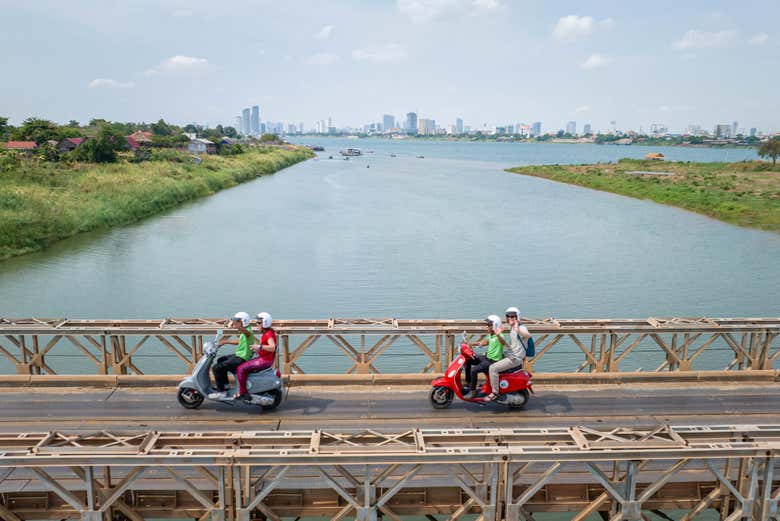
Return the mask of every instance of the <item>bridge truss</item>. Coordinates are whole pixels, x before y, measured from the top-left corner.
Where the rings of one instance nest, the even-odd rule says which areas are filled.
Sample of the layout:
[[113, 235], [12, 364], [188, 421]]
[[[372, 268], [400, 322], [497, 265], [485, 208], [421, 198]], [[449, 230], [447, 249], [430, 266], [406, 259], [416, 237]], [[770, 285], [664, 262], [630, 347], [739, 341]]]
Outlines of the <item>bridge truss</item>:
[[[661, 372], [682, 372], [699, 370], [756, 371], [780, 368], [780, 318], [651, 318], [645, 319], [542, 320], [522, 319], [537, 340], [536, 356], [528, 364], [537, 372], [554, 371], [573, 373], [616, 373], [628, 371]], [[160, 368], [165, 367], [163, 374], [181, 374], [190, 371], [203, 352], [203, 346], [218, 330], [227, 326], [225, 319], [189, 318], [170, 318], [158, 320], [85, 320], [0, 317], [0, 372], [28, 375], [68, 374], [55, 363], [58, 359], [78, 357], [84, 362], [79, 367], [94, 375], [129, 375], [160, 374]], [[280, 337], [280, 367], [285, 375], [323, 372], [318, 354], [339, 362], [329, 372], [362, 375], [400, 372], [397, 367], [415, 367], [419, 373], [439, 373], [454, 356], [462, 331], [472, 340], [480, 339], [486, 328], [480, 320], [408, 320], [389, 318], [334, 318], [323, 320], [275, 320], [275, 327]], [[396, 363], [392, 356], [409, 357], [405, 365]]]
[[0, 434], [0, 518], [9, 521], [41, 519], [79, 519], [83, 520], [177, 518], [245, 521], [306, 517], [368, 520], [383, 519], [400, 520], [412, 515], [433, 519], [532, 520], [538, 512], [566, 512], [579, 521], [595, 513], [613, 521], [649, 519], [649, 512], [684, 511], [680, 518], [689, 521], [706, 510], [717, 511], [722, 519], [777, 520], [780, 495], [780, 425], [733, 425], [681, 426], [659, 425], [653, 428], [499, 428], [447, 430], [414, 429], [398, 432], [371, 430], [333, 431], [139, 432], [56, 432]]

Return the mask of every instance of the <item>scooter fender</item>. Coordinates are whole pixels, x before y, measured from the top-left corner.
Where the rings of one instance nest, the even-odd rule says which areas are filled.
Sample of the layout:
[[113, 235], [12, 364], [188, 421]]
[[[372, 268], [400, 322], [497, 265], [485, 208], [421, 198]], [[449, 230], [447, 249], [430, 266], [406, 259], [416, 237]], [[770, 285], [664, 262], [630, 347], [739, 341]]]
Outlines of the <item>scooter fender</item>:
[[442, 376], [432, 381], [431, 385], [434, 387], [444, 387], [449, 388], [454, 390], [454, 388], [452, 384], [452, 380], [446, 377]]
[[192, 388], [197, 389], [198, 387], [194, 377], [193, 376], [189, 376], [185, 378], [178, 384], [177, 388]]

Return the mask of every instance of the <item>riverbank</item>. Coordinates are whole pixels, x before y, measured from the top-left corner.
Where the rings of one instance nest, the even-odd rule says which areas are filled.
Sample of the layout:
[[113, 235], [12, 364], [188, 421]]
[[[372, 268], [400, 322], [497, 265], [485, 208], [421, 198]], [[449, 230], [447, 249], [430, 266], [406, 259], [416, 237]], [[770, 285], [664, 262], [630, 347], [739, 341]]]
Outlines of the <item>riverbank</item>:
[[715, 218], [732, 224], [780, 233], [780, 166], [775, 167], [770, 163], [758, 161], [748, 161], [736, 163], [709, 163], [663, 162], [642, 160], [622, 159], [618, 163], [610, 164], [529, 166], [512, 168], [506, 171], [585, 187], [674, 206]]
[[79, 163], [52, 163], [34, 160], [22, 161], [19, 167], [0, 175], [0, 260], [44, 249], [53, 242], [84, 232], [132, 223], [190, 201], [282, 169], [309, 158], [315, 154], [304, 148], [263, 147], [250, 149], [236, 156], [205, 156], [200, 164], [195, 164], [187, 154], [170, 153], [170, 158], [138, 163], [95, 164]]

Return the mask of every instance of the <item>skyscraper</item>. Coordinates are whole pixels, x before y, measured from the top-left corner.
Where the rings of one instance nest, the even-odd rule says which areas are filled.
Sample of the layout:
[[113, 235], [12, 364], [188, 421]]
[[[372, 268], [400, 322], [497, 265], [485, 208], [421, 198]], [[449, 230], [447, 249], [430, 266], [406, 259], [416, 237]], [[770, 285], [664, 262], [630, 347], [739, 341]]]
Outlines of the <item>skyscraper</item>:
[[591, 124], [585, 124], [583, 128], [583, 134], [586, 135], [591, 135], [592, 133]]
[[407, 113], [406, 126], [407, 133], [412, 134], [416, 134], [418, 130], [417, 114], [414, 112]]
[[242, 118], [240, 115], [235, 117], [235, 130], [239, 133], [241, 133], [243, 128]]
[[457, 134], [463, 134], [463, 119], [459, 117], [456, 120], [455, 126]]
[[249, 107], [242, 110], [242, 129], [241, 131], [243, 135], [247, 136], [251, 135], [250, 110]]
[[738, 134], [738, 122], [736, 121], [735, 120], [732, 124], [731, 132], [731, 136], [734, 137]]
[[540, 136], [542, 133], [542, 123], [540, 122], [534, 122], [532, 125], [532, 135], [536, 137], [536, 136]]
[[260, 123], [259, 110], [259, 106], [256, 105], [251, 107], [251, 121], [250, 130], [253, 135], [260, 135]]
[[574, 121], [569, 121], [566, 126], [566, 133], [572, 135], [576, 135], [576, 122]]
[[395, 128], [395, 120], [394, 116], [386, 114], [384, 115], [383, 116], [383, 124], [382, 122], [383, 130], [386, 132], [393, 128]]
[[751, 127], [749, 133], [750, 131], [750, 137], [755, 137], [757, 133], [757, 129], [755, 127]]
[[733, 125], [723, 124], [718, 124], [715, 128], [713, 133], [715, 138], [728, 138], [732, 137], [731, 133], [732, 131]]
[[435, 134], [435, 130], [436, 126], [435, 124], [435, 120], [431, 119], [422, 118], [418, 120], [418, 127], [417, 129], [419, 134], [426, 135], [431, 135]]

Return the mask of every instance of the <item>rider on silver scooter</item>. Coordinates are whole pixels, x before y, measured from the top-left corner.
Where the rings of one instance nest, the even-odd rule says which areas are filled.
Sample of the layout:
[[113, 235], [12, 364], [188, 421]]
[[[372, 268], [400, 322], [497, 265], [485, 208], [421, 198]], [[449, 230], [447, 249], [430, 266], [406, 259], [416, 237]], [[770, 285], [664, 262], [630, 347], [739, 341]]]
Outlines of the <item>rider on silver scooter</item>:
[[237, 346], [235, 354], [220, 357], [212, 368], [215, 384], [217, 391], [209, 394], [208, 397], [215, 400], [221, 399], [226, 397], [226, 388], [228, 381], [228, 372], [232, 372], [235, 374], [239, 366], [253, 357], [254, 354], [250, 346], [255, 343], [255, 337], [250, 325], [251, 319], [249, 314], [243, 311], [237, 313], [232, 317], [231, 326], [240, 332], [238, 339], [221, 339], [219, 343], [220, 346], [229, 344]]
[[266, 312], [257, 313], [257, 323], [260, 328], [260, 343], [251, 345], [252, 351], [257, 354], [257, 357], [244, 362], [238, 366], [236, 373], [236, 378], [238, 382], [238, 392], [234, 395], [234, 399], [252, 400], [246, 386], [247, 379], [250, 373], [261, 371], [273, 366], [275, 360], [277, 344], [277, 334], [271, 326], [273, 321], [271, 315]]

